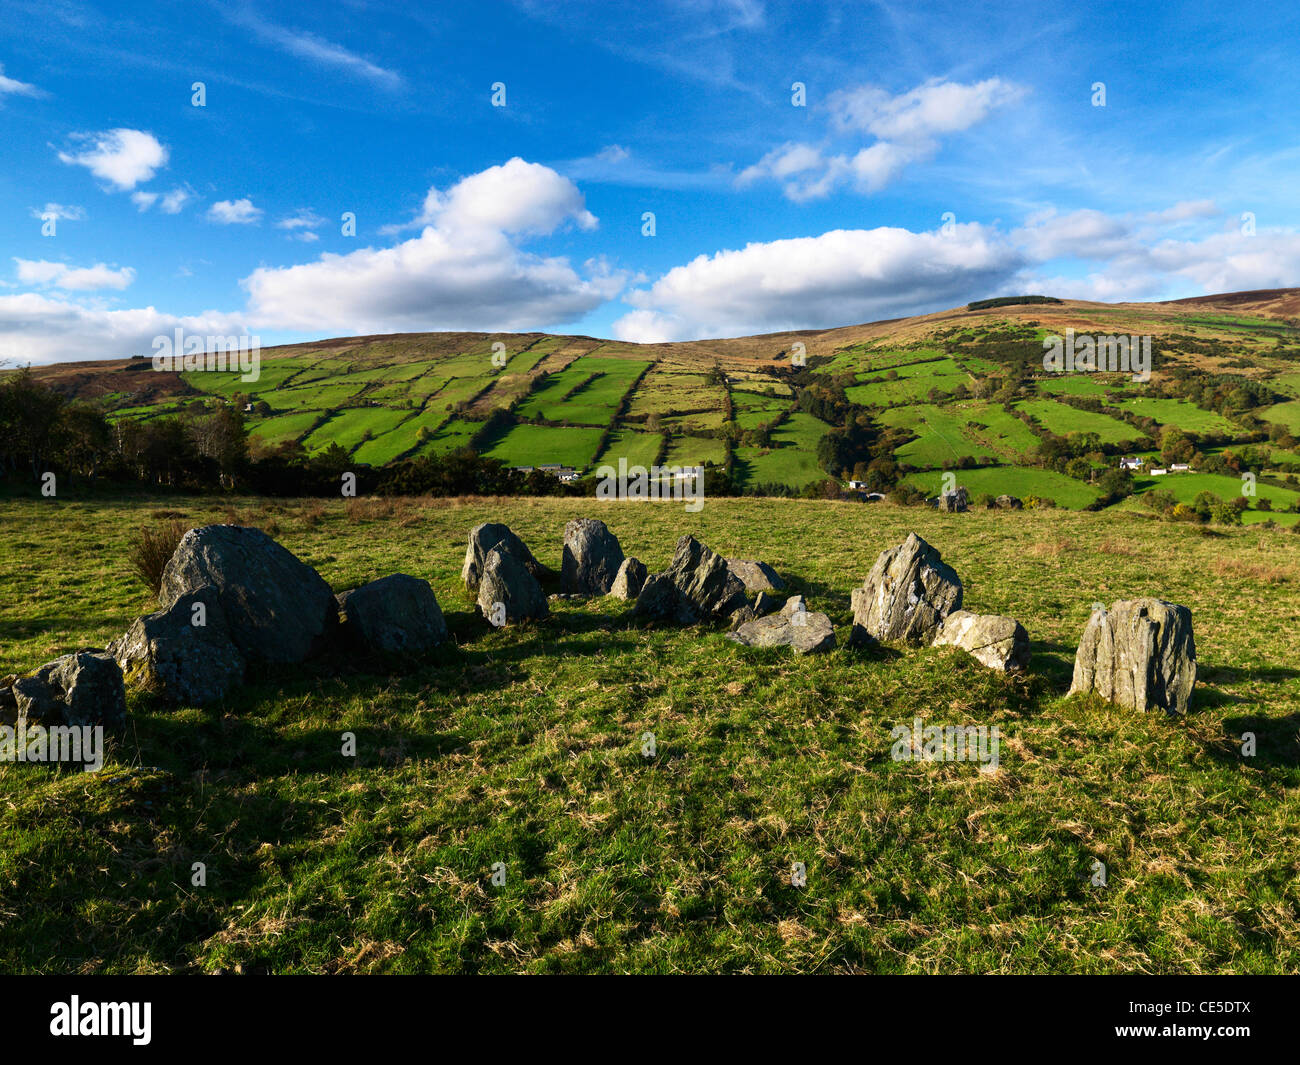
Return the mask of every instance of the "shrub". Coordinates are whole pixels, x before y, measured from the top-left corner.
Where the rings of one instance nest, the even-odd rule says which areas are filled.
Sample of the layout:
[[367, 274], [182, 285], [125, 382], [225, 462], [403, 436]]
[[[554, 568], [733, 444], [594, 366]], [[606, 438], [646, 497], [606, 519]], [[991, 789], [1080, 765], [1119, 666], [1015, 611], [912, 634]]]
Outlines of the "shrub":
[[156, 598], [160, 591], [163, 572], [182, 538], [190, 527], [181, 521], [174, 519], [159, 525], [147, 525], [142, 527], [131, 545], [129, 559], [135, 572]]

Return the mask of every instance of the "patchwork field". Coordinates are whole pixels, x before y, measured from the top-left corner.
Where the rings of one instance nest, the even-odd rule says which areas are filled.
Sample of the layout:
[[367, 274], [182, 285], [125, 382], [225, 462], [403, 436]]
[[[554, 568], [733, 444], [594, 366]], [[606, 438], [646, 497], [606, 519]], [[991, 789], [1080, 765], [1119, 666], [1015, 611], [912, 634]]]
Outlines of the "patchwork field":
[[[6, 602], [3, 670], [26, 671], [68, 650], [103, 645], [152, 604], [129, 565], [131, 536], [169, 511], [194, 524], [232, 520], [266, 527], [339, 590], [396, 570], [430, 579], [451, 625], [452, 644], [400, 673], [341, 661], [304, 674], [264, 674], [220, 708], [170, 711], [132, 695], [130, 727], [113, 740], [100, 773], [56, 772], [34, 764], [0, 764], [0, 968], [9, 973], [713, 972], [1288, 973], [1300, 971], [1299, 673], [1300, 574], [1290, 532], [1235, 529], [1216, 534], [1123, 511], [940, 514], [923, 508], [784, 500], [710, 500], [697, 515], [679, 505], [578, 500], [219, 501], [171, 496], [130, 500], [7, 500], [0, 528], [0, 601]], [[497, 632], [473, 615], [458, 582], [467, 529], [483, 520], [507, 521], [547, 565], [559, 567], [563, 524], [575, 516], [601, 517], [652, 571], [663, 567], [684, 531], [726, 554], [767, 560], [847, 635], [850, 593], [882, 551], [915, 529], [961, 574], [969, 608], [1017, 616], [1032, 636], [1031, 675], [1008, 680], [954, 650], [890, 648], [793, 659], [785, 649], [743, 649], [710, 630], [643, 629], [615, 601], [555, 602], [549, 623]], [[1089, 698], [1065, 699], [1074, 649], [1093, 602], [1150, 594], [1188, 605], [1194, 618], [1200, 676], [1186, 720], [1125, 711]], [[1002, 736], [998, 768], [892, 760], [892, 728], [924, 724], [997, 726]], [[207, 888], [190, 886], [193, 862], [208, 864]], [[1109, 872], [1104, 890], [1088, 882], [1098, 860]], [[340, 756], [342, 733], [357, 736], [356, 757]], [[1256, 756], [1240, 755], [1245, 732], [1256, 736]], [[791, 885], [794, 862], [807, 869], [803, 888]]]

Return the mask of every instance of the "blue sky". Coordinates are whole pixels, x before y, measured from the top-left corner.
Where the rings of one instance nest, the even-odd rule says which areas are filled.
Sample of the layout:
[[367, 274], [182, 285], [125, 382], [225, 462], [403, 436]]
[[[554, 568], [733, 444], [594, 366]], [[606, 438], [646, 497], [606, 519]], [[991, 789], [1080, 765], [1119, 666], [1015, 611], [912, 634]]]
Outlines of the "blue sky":
[[[1300, 11], [1277, 5], [1053, 3], [840, 4], [686, 0], [616, 9], [609, 3], [435, 5], [218, 3], [109, 5], [10, 1], [0, 31], [0, 360], [42, 362], [150, 352], [152, 337], [173, 331], [255, 333], [265, 343], [361, 333], [445, 329], [565, 331], [649, 342], [836, 325], [946, 308], [976, 297], [1030, 291], [1118, 302], [1300, 284], [1296, 178], [1300, 155]], [[192, 106], [194, 82], [205, 84], [205, 107]], [[356, 215], [356, 235], [342, 233], [344, 212]], [[504, 83], [504, 106], [493, 106], [493, 84]], [[643, 235], [644, 213], [654, 212], [655, 235]], [[805, 106], [794, 106], [794, 83], [805, 86]]]

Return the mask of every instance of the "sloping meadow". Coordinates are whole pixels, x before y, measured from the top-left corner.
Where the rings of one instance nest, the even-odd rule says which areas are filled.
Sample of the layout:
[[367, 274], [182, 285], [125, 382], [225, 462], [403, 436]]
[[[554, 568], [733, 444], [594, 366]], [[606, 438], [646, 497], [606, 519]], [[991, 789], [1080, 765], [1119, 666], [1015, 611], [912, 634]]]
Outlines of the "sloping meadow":
[[[1300, 746], [1300, 570], [1291, 533], [1249, 527], [1216, 534], [1123, 512], [936, 512], [923, 508], [778, 500], [708, 500], [698, 515], [672, 504], [523, 499], [220, 502], [175, 498], [124, 503], [4, 501], [0, 514], [1, 672], [21, 672], [75, 648], [104, 646], [153, 603], [130, 572], [130, 542], [140, 526], [179, 516], [191, 526], [226, 521], [262, 527], [341, 590], [396, 571], [430, 580], [455, 641], [409, 669], [376, 673], [359, 662], [267, 675], [216, 709], [169, 711], [132, 694], [130, 722], [99, 773], [0, 763], [0, 969], [7, 971], [797, 971], [1200, 972], [1300, 970]], [[548, 623], [496, 631], [476, 615], [458, 579], [468, 530], [483, 520], [509, 523], [543, 563], [558, 569], [564, 522], [583, 515], [606, 521], [627, 552], [662, 570], [685, 531], [725, 556], [764, 559], [847, 635], [850, 595], [880, 553], [916, 530], [962, 576], [966, 609], [1018, 617], [1033, 641], [1029, 675], [1001, 676], [952, 649], [838, 649], [819, 657], [738, 646], [711, 629], [644, 628], [612, 600], [554, 600]], [[1094, 603], [1149, 595], [1192, 609], [1200, 675], [1186, 719], [1124, 711], [1091, 698], [1065, 699], [1075, 647]], [[998, 767], [894, 759], [892, 729], [923, 725], [998, 727], [1002, 738]]]

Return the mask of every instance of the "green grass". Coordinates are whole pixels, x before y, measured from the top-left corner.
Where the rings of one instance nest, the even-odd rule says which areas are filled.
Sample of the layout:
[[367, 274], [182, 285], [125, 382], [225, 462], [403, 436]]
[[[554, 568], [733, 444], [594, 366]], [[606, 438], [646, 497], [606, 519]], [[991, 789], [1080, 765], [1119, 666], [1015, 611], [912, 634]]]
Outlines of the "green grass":
[[320, 411], [307, 411], [299, 413], [277, 416], [249, 422], [249, 432], [269, 444], [276, 444], [287, 441], [300, 439], [325, 417]]
[[[676, 504], [603, 504], [575, 499], [273, 502], [173, 498], [97, 502], [8, 500], [0, 534], [0, 601], [5, 602], [4, 670], [28, 670], [64, 651], [107, 643], [150, 603], [129, 571], [129, 538], [156, 508], [181, 510], [190, 523], [234, 520], [266, 526], [339, 590], [396, 570], [430, 579], [449, 618], [454, 643], [411, 671], [266, 673], [220, 708], [166, 711], [133, 694], [130, 720], [98, 775], [0, 764], [1, 969], [8, 973], [701, 972], [1295, 973], [1300, 970], [1299, 808], [1300, 628], [1277, 621], [1300, 613], [1294, 534], [1242, 528], [1208, 540], [1196, 528], [1118, 512], [941, 513], [876, 504], [711, 499], [697, 515]], [[766, 559], [847, 634], [848, 596], [881, 551], [915, 530], [939, 548], [965, 581], [967, 607], [1019, 617], [1033, 640], [1031, 677], [1009, 680], [950, 650], [837, 651], [801, 660], [780, 649], [744, 649], [707, 630], [647, 630], [627, 623], [617, 602], [556, 602], [548, 624], [496, 631], [474, 617], [457, 585], [467, 529], [484, 520], [508, 521], [546, 564], [558, 567], [564, 523], [575, 516], [601, 517], [655, 571], [684, 531], [726, 554]], [[1074, 648], [1094, 600], [1158, 594], [1192, 608], [1201, 677], [1185, 722], [1065, 697]], [[995, 724], [1004, 736], [996, 773], [961, 764], [892, 762], [890, 729], [916, 717], [928, 724]], [[1086, 883], [1095, 860], [1108, 866], [1105, 890]], [[1258, 737], [1257, 757], [1237, 754], [1243, 731]], [[341, 733], [357, 735], [357, 758], [340, 757]], [[190, 886], [193, 862], [208, 864], [207, 888]], [[803, 889], [789, 883], [793, 862], [808, 870]], [[505, 887], [490, 882], [494, 862], [506, 865]], [[644, 733], [655, 734], [655, 756], [641, 756]]]
[[812, 482], [826, 479], [828, 475], [816, 463], [817, 443], [830, 427], [809, 414], [797, 411], [779, 425], [771, 434], [773, 447], [765, 450], [752, 447], [736, 448], [736, 454], [741, 484], [745, 486], [780, 483], [802, 486]]
[[[1178, 502], [1191, 504], [1201, 492], [1206, 491], [1224, 500], [1231, 501], [1241, 496], [1243, 483], [1240, 478], [1216, 474], [1192, 472], [1182, 472], [1155, 477], [1143, 476], [1133, 478], [1135, 490], [1139, 492], [1156, 489], [1170, 492]], [[1267, 498], [1276, 507], [1287, 508], [1300, 496], [1300, 492], [1280, 488], [1258, 481], [1255, 486], [1257, 499]]]
[[711, 463], [719, 466], [725, 462], [726, 448], [723, 441], [711, 438], [691, 436], [677, 436], [672, 439], [665, 458], [665, 466], [697, 466]]
[[1060, 436], [1067, 436], [1074, 433], [1092, 432], [1097, 433], [1103, 443], [1116, 443], [1141, 437], [1140, 431], [1124, 422], [1110, 416], [1077, 409], [1050, 399], [1024, 401], [1016, 404], [1016, 409], [1026, 411], [1034, 417], [1048, 430]]
[[[303, 441], [308, 450], [319, 450], [335, 442], [350, 453], [367, 440], [368, 436], [377, 437], [389, 432], [414, 414], [409, 410], [398, 410], [382, 407], [359, 407], [341, 409]], [[407, 447], [414, 443], [413, 433]]]
[[1258, 409], [1255, 413], [1263, 420], [1285, 426], [1292, 435], [1300, 434], [1300, 400], [1289, 401]]
[[1189, 402], [1182, 400], [1154, 398], [1133, 398], [1120, 401], [1117, 405], [1122, 409], [1153, 419], [1163, 426], [1173, 426], [1186, 432], [1201, 434], [1234, 434], [1242, 432], [1242, 427], [1214, 412], [1204, 410]]
[[1030, 428], [996, 404], [970, 402], [941, 407], [927, 404], [896, 407], [882, 413], [880, 420], [883, 425], [907, 428], [918, 435], [916, 439], [897, 448], [895, 454], [900, 462], [923, 467], [936, 467], [966, 457], [982, 460], [1001, 458], [1009, 459], [1032, 451], [1038, 444], [1038, 439]]
[[522, 424], [513, 427], [486, 452], [490, 457], [501, 459], [511, 466], [532, 466], [554, 463], [583, 468], [591, 463], [602, 434], [601, 429], [576, 427], [546, 427], [527, 424]]
[[[1004, 494], [1026, 499], [1031, 496], [1053, 500], [1058, 506], [1073, 509], [1081, 509], [1095, 501], [1099, 494], [1097, 490], [1083, 482], [1053, 471], [1027, 467], [997, 466], [951, 471], [957, 485], [966, 487], [972, 498], [985, 493], [996, 497]], [[939, 494], [943, 487], [943, 473], [935, 471], [910, 475], [907, 479], [932, 496]]]
[[629, 466], [641, 465], [647, 468], [653, 465], [661, 447], [662, 439], [661, 434], [622, 430], [614, 430], [605, 449], [596, 460], [598, 465], [611, 465], [617, 468], [620, 458], [625, 458]]

